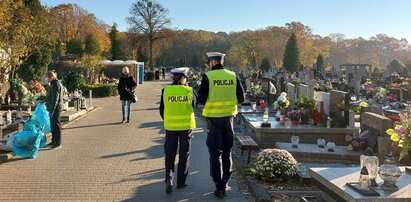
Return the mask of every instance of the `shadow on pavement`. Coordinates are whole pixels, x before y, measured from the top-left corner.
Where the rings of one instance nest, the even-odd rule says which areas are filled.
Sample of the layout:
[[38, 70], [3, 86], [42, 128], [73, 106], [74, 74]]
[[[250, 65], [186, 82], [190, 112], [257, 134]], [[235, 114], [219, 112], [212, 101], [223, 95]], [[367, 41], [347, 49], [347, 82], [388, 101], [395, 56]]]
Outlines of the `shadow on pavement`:
[[164, 169], [157, 169], [155, 170], [149, 170], [151, 171], [142, 172], [130, 175], [129, 177], [116, 182], [110, 183], [108, 184], [118, 184], [130, 182], [142, 180], [160, 180], [164, 179]]
[[160, 129], [163, 128], [163, 121], [156, 121], [154, 122], [147, 122], [143, 123], [138, 127], [141, 128], [156, 128]]
[[2, 164], [6, 164], [18, 161], [25, 160], [32, 160], [32, 158], [22, 158], [17, 157], [4, 161], [0, 161], [0, 166]]
[[134, 151], [127, 152], [114, 154], [102, 156], [101, 155], [100, 159], [106, 159], [125, 156], [131, 155], [144, 153], [142, 154], [146, 155], [143, 157], [131, 160], [129, 161], [135, 161], [149, 159], [154, 159], [161, 158], [164, 156], [163, 145], [154, 145], [147, 149], [138, 150]]
[[104, 123], [100, 124], [88, 125], [79, 126], [71, 127], [66, 127], [62, 129], [64, 130], [78, 129], [85, 128], [97, 127], [108, 126], [119, 125], [122, 123], [120, 122], [115, 122], [111, 123]]
[[126, 179], [121, 182], [129, 182], [135, 180], [156, 180], [156, 182], [139, 187], [136, 191], [133, 197], [124, 201], [167, 201], [190, 201], [194, 202], [223, 201], [230, 201], [234, 202], [239, 201], [230, 188], [227, 192], [227, 197], [223, 200], [217, 199], [213, 194], [214, 190], [209, 178], [205, 179], [202, 177], [206, 174], [198, 170], [193, 171], [189, 174], [188, 178], [187, 187], [183, 189], [173, 189], [173, 194], [165, 194], [165, 185], [163, 181], [164, 177], [164, 170], [159, 170], [154, 172], [150, 172], [139, 177]]
[[145, 150], [140, 151], [137, 153], [144, 153], [144, 157], [142, 157], [130, 160], [131, 162], [134, 161], [146, 160], [148, 159], [153, 160], [159, 158], [163, 158], [164, 156], [164, 146], [162, 145], [155, 145]]
[[137, 109], [132, 111], [154, 111], [159, 109], [157, 108], [146, 108], [144, 109]]

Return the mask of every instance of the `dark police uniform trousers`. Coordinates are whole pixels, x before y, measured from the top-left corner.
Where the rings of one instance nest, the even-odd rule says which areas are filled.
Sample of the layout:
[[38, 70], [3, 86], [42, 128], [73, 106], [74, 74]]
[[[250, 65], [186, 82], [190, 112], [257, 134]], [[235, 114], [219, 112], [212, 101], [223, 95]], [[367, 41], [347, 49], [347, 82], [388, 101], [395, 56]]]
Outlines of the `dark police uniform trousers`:
[[208, 134], [206, 144], [207, 144], [210, 156], [210, 172], [214, 182], [216, 185], [217, 190], [225, 190], [227, 184], [230, 178], [232, 171], [232, 165], [231, 152], [233, 144], [233, 138], [234, 134], [233, 125], [233, 117], [223, 117], [221, 118], [207, 118]]
[[177, 186], [184, 185], [187, 177], [189, 165], [189, 157], [191, 141], [191, 136], [192, 130], [186, 130], [184, 131], [166, 131], [166, 140], [164, 145], [165, 153], [166, 180], [173, 180], [174, 171], [175, 163], [175, 159], [177, 152], [177, 148], [179, 148], [179, 159], [177, 173]]

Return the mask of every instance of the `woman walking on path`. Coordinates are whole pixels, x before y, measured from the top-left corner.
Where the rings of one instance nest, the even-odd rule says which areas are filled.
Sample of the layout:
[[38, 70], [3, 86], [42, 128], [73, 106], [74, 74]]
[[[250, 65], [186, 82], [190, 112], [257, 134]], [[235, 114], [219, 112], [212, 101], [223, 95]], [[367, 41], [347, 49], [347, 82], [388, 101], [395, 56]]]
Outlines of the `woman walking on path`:
[[[128, 123], [130, 122], [131, 108], [131, 103], [135, 103], [136, 102], [136, 98], [134, 94], [134, 91], [137, 85], [136, 81], [134, 79], [130, 74], [129, 69], [126, 65], [122, 70], [122, 75], [119, 81], [118, 88], [118, 92], [120, 96], [122, 112], [122, 123], [126, 122]], [[127, 108], [127, 121], [126, 118], [126, 106]]]

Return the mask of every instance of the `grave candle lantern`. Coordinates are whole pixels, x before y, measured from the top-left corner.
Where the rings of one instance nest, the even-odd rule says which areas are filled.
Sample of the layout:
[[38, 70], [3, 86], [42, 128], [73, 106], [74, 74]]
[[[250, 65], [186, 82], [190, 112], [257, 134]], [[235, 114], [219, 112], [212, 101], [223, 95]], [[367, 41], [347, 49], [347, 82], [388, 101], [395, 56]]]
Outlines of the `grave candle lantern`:
[[376, 179], [378, 172], [378, 170], [379, 160], [377, 156], [361, 155], [360, 157], [360, 161], [361, 167], [366, 167], [369, 173], [369, 175], [371, 186], [377, 186]]

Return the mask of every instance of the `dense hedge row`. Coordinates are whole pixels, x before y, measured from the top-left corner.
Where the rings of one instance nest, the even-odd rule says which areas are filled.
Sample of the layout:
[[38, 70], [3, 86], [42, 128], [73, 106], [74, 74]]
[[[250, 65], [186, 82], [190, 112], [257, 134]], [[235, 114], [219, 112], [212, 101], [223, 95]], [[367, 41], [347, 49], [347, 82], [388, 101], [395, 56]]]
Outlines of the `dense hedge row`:
[[118, 95], [117, 86], [118, 85], [112, 84], [98, 84], [94, 85], [84, 84], [81, 87], [81, 89], [83, 93], [84, 96], [88, 97], [89, 95], [89, 90], [92, 90], [93, 94], [93, 97], [101, 97], [116, 96]]

